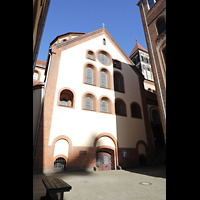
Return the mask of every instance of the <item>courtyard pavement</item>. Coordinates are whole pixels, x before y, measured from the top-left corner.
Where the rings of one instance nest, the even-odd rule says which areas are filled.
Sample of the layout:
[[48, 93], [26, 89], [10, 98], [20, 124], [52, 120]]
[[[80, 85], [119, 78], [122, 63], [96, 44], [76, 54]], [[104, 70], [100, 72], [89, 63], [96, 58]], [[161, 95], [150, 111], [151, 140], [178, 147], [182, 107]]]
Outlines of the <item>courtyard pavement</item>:
[[40, 200], [41, 197], [46, 195], [46, 189], [42, 182], [42, 178], [47, 177], [59, 177], [65, 181], [72, 186], [72, 191], [64, 193], [64, 200], [124, 200], [166, 200], [166, 166], [158, 166], [156, 167], [145, 167], [135, 168], [128, 170], [116, 170], [97, 172], [98, 171], [78, 172], [61, 172], [53, 173], [37, 174], [33, 174], [33, 200]]

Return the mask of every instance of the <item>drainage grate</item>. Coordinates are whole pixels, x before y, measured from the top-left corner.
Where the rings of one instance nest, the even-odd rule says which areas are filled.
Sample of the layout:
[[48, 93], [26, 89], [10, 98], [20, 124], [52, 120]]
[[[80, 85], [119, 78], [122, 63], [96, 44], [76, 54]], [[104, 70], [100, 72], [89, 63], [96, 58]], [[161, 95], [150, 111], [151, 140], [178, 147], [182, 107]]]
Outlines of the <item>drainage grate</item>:
[[152, 183], [148, 182], [141, 182], [138, 184], [145, 185], [152, 185]]

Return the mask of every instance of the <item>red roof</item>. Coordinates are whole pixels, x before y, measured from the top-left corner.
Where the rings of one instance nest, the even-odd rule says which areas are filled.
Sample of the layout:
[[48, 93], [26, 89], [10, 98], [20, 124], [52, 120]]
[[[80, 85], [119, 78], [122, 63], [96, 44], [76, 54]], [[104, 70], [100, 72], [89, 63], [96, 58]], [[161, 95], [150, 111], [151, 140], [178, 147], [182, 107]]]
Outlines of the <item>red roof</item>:
[[132, 51], [131, 52], [129, 56], [129, 57], [138, 49], [142, 50], [148, 53], [148, 51], [137, 42], [136, 43], [136, 44]]
[[37, 65], [41, 65], [45, 67], [46, 65], [46, 61], [44, 61], [37, 59], [36, 63], [36, 67]]

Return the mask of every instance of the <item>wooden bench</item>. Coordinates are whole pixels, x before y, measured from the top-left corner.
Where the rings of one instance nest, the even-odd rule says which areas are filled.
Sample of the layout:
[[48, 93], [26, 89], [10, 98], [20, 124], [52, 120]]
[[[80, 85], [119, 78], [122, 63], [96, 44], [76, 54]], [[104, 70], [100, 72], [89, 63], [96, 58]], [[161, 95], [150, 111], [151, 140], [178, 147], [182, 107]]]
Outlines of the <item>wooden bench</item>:
[[60, 178], [46, 178], [42, 179], [42, 181], [45, 186], [47, 190], [46, 195], [46, 199], [51, 199], [58, 200], [58, 196], [57, 193], [60, 193], [60, 200], [63, 200], [64, 194], [64, 192], [67, 192], [71, 190], [72, 188], [72, 186], [67, 183]]

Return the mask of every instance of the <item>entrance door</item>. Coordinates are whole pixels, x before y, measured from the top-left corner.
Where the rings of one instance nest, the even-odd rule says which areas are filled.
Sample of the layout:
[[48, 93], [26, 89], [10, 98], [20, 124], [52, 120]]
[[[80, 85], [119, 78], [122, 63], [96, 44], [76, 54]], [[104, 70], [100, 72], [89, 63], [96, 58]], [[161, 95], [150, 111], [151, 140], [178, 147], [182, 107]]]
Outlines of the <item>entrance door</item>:
[[109, 153], [103, 152], [97, 152], [96, 157], [96, 164], [98, 168], [98, 172], [99, 171], [111, 170], [111, 155]]

